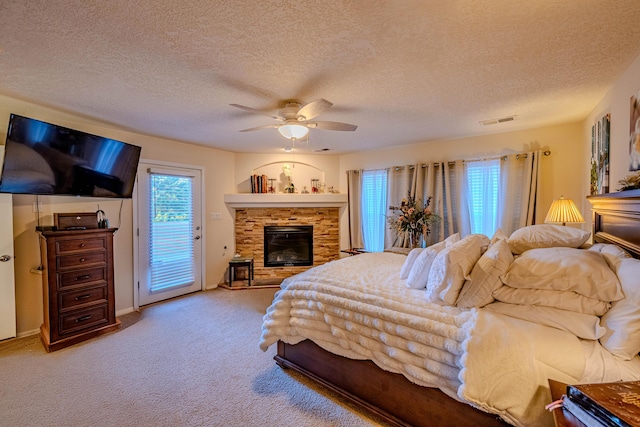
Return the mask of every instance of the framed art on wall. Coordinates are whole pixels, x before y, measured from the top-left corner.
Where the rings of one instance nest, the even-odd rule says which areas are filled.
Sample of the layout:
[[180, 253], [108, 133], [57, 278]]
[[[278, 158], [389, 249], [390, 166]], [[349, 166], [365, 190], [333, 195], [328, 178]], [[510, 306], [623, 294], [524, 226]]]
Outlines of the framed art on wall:
[[610, 115], [606, 114], [600, 120], [596, 122], [592, 128], [591, 172], [591, 180], [590, 191], [591, 195], [609, 193], [609, 155], [610, 133]]
[[629, 171], [636, 171], [640, 170], [640, 90], [630, 97], [630, 125], [629, 148], [630, 163], [629, 167]]

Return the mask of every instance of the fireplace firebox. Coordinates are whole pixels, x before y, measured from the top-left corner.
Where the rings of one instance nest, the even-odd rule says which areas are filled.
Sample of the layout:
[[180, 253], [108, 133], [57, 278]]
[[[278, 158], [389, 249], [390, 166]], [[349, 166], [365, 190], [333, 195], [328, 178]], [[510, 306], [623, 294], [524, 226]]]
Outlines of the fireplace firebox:
[[264, 226], [264, 267], [291, 266], [308, 266], [313, 265], [313, 225], [301, 225], [297, 226]]

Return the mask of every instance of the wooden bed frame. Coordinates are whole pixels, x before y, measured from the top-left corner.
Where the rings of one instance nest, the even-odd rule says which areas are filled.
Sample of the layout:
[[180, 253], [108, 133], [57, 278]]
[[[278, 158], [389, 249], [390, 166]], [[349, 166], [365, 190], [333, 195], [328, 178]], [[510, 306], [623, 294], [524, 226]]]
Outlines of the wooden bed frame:
[[[449, 397], [438, 389], [418, 386], [399, 374], [390, 373], [379, 368], [373, 362], [354, 360], [335, 355], [322, 349], [311, 341], [307, 340], [293, 346], [279, 341], [275, 359], [277, 364], [284, 368], [290, 368], [322, 384], [350, 401], [380, 417], [393, 426], [452, 426], [470, 425], [484, 427], [509, 425], [494, 415], [483, 412]], [[593, 236], [595, 242], [614, 243], [631, 253], [635, 258], [640, 258], [640, 189], [586, 198], [592, 206], [593, 218]]]

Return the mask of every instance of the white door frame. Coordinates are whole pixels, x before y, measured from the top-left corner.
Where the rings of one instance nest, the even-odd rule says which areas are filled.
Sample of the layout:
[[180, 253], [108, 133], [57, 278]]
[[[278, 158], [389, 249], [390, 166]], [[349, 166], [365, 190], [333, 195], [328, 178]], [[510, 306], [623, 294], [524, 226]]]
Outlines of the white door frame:
[[[16, 324], [15, 274], [14, 255], [13, 211], [12, 206], [12, 194], [7, 194], [1, 193], [0, 198], [0, 256], [9, 256], [8, 260], [0, 262], [0, 340], [17, 337]], [[0, 171], [2, 167], [2, 162], [4, 155], [4, 146], [0, 146]]]
[[[202, 260], [201, 265], [202, 289], [206, 289], [206, 253], [205, 204], [205, 171], [204, 167], [178, 163], [144, 159], [140, 159], [139, 163], [152, 167], [172, 167], [199, 170], [201, 175], [201, 187], [199, 196], [201, 199], [200, 208], [202, 221], [201, 230]], [[133, 310], [139, 310], [139, 281], [140, 275], [139, 258], [139, 235], [138, 231], [139, 227], [138, 217], [139, 211], [138, 201], [139, 193], [138, 178], [136, 175], [136, 183], [134, 187], [132, 200], [133, 204], [133, 231], [132, 235], [133, 241]]]

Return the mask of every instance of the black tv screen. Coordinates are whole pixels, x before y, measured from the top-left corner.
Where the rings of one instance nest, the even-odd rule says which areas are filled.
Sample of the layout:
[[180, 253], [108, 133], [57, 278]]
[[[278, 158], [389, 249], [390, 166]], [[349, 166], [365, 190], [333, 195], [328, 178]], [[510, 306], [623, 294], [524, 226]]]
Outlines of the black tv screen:
[[140, 155], [141, 147], [21, 116], [11, 113], [7, 135], [2, 172], [0, 176], [0, 192], [19, 194], [64, 195], [123, 198], [131, 198]]

